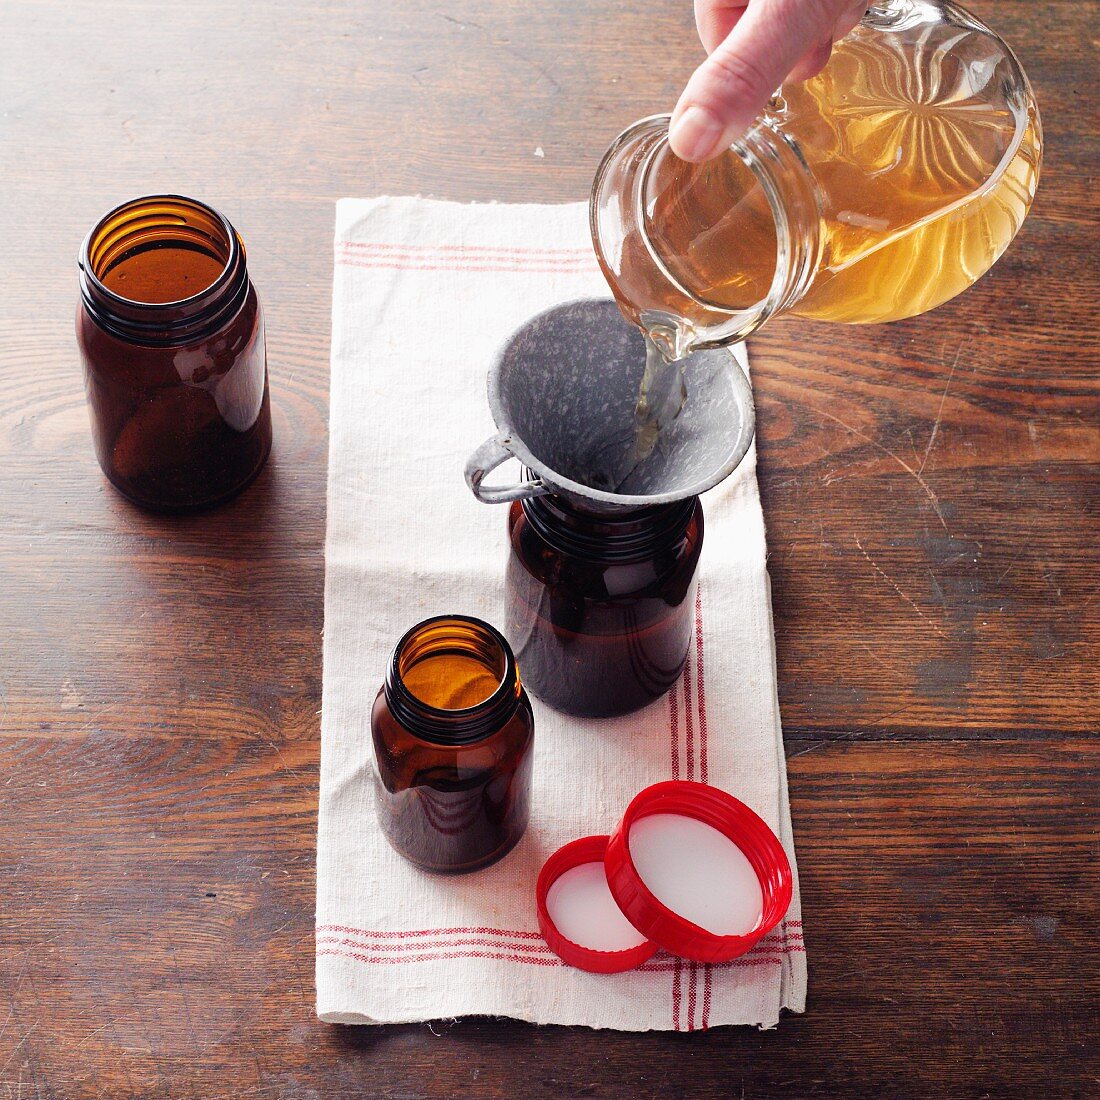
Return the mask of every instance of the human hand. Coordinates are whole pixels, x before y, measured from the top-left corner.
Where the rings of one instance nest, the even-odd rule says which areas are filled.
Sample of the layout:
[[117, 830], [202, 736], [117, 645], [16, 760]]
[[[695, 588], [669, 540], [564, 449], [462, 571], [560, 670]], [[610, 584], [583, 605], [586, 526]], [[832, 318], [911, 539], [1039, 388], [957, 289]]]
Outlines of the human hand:
[[700, 37], [709, 57], [692, 75], [673, 112], [669, 137], [673, 152], [682, 159], [695, 162], [707, 160], [727, 147], [748, 128], [763, 109], [774, 92], [786, 79], [805, 80], [819, 73], [829, 59], [833, 43], [848, 34], [861, 19], [869, 3], [863, 0], [695, 0], [695, 16]]

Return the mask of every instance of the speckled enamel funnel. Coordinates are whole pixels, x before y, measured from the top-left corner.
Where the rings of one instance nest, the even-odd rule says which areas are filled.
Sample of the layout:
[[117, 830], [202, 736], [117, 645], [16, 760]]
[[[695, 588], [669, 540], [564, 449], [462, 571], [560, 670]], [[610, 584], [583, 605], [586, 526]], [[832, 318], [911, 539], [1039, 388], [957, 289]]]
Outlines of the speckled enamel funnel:
[[[645, 365], [645, 343], [638, 330], [627, 323], [611, 299], [585, 299], [557, 306], [531, 319], [509, 337], [500, 350], [488, 375], [488, 399], [498, 432], [471, 455], [464, 472], [473, 494], [484, 503], [501, 503], [555, 492], [595, 508], [634, 508], [686, 499], [710, 489], [732, 473], [748, 450], [754, 433], [754, 405], [748, 379], [727, 348], [697, 352], [685, 361], [686, 400], [678, 417], [663, 429], [657, 447], [622, 480], [621, 473], [636, 436], [635, 408]], [[512, 457], [525, 467], [525, 479], [510, 485], [486, 485], [485, 476]]]

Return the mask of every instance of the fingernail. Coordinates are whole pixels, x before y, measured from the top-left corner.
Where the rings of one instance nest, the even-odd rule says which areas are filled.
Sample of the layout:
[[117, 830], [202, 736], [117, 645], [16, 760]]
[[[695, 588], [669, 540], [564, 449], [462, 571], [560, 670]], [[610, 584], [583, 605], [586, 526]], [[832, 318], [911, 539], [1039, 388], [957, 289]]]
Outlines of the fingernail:
[[725, 126], [709, 111], [697, 105], [693, 105], [686, 108], [673, 123], [670, 129], [669, 139], [673, 152], [683, 160], [694, 162], [706, 159], [714, 152], [722, 137]]

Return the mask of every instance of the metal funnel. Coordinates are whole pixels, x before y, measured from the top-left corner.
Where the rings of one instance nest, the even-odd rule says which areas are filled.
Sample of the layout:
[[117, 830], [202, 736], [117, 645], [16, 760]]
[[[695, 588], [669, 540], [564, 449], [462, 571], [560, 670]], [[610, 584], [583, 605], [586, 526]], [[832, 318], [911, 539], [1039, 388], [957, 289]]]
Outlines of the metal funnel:
[[[488, 399], [498, 432], [471, 455], [464, 474], [473, 494], [484, 503], [501, 503], [554, 492], [591, 507], [628, 508], [667, 503], [700, 494], [718, 484], [734, 470], [747, 452], [754, 433], [754, 409], [751, 386], [729, 349], [702, 350], [682, 361], [687, 395], [679, 415], [662, 430], [655, 449], [624, 476], [624, 466], [636, 437], [635, 409], [645, 365], [645, 343], [639, 331], [625, 321], [613, 299], [587, 299], [560, 305], [532, 318], [510, 336], [498, 352], [488, 376]], [[525, 480], [511, 485], [487, 485], [484, 477], [511, 457], [526, 467]]]

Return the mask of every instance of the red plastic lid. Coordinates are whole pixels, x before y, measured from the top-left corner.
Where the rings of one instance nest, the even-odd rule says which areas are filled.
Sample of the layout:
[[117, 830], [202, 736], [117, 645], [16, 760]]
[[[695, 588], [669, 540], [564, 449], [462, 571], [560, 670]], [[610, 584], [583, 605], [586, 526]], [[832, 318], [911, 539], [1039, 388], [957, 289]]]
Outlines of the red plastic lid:
[[538, 918], [544, 939], [563, 961], [586, 971], [612, 973], [632, 969], [649, 959], [660, 946], [675, 955], [700, 962], [724, 962], [746, 953], [782, 920], [792, 900], [793, 880], [789, 861], [778, 838], [758, 815], [731, 795], [700, 782], [670, 781], [647, 787], [634, 798], [612, 836], [588, 836], [559, 848], [544, 864], [537, 883]]
[[789, 861], [779, 840], [763, 820], [746, 805], [718, 788], [695, 782], [668, 781], [646, 788], [634, 798], [606, 845], [605, 868], [608, 885], [618, 907], [639, 932], [674, 955], [700, 962], [724, 962], [746, 953], [781, 921], [792, 900], [793, 879]]
[[609, 837], [590, 836], [569, 843], [551, 855], [541, 870], [536, 887], [539, 926], [545, 941], [563, 961], [580, 969], [597, 973], [615, 973], [633, 969], [648, 960], [658, 948], [630, 926], [610, 895], [604, 871], [604, 863]]

